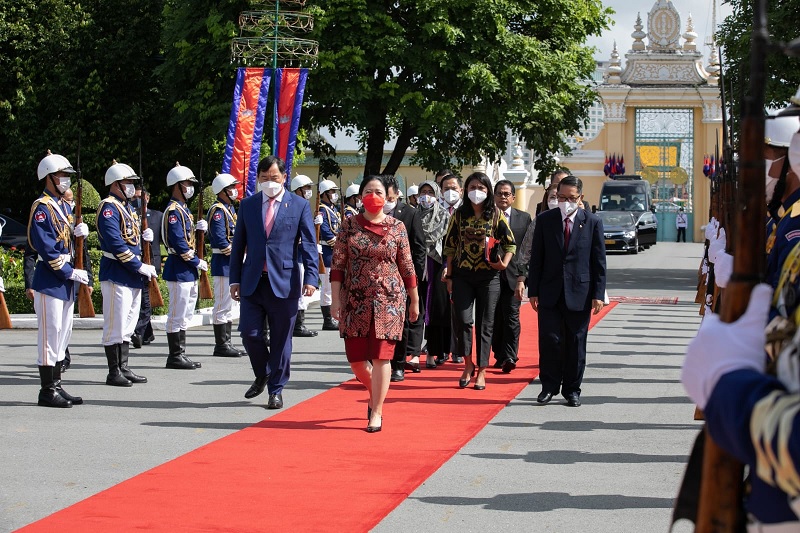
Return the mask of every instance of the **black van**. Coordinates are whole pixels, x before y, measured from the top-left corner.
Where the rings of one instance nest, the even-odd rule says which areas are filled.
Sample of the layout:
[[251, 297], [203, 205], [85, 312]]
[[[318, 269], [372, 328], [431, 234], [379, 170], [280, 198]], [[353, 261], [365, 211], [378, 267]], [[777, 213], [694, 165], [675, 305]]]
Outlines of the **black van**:
[[604, 211], [651, 211], [651, 203], [650, 184], [638, 175], [619, 175], [603, 183], [600, 196], [600, 202], [597, 210]]

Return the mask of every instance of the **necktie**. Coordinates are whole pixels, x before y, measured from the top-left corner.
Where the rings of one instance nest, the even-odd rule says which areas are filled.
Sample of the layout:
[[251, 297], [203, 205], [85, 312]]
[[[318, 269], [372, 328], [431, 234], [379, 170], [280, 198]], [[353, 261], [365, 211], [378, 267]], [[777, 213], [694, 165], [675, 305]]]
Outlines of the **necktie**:
[[449, 214], [453, 215], [452, 214], [454, 210], [454, 208], [455, 207], [451, 206], [447, 209], [449, 209]]
[[568, 217], [564, 219], [565, 224], [564, 233], [564, 246], [565, 250], [568, 249], [571, 232], [570, 229], [570, 225], [571, 221]]
[[275, 199], [270, 197], [265, 217], [265, 228], [266, 236], [269, 237], [272, 228], [274, 223], [274, 205]]

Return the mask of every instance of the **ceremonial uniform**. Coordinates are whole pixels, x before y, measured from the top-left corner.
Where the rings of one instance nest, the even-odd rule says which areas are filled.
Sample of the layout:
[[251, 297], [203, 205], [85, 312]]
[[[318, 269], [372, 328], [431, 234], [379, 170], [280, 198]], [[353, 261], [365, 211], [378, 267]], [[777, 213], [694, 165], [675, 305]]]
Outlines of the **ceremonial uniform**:
[[796, 244], [800, 243], [800, 188], [791, 194], [783, 203], [784, 214], [774, 229], [774, 239], [770, 238], [769, 242], [772, 246], [767, 258], [767, 281], [773, 288], [777, 287], [779, 281], [781, 268], [789, 253]]
[[339, 324], [330, 314], [330, 307], [332, 302], [329, 270], [330, 270], [333, 253], [333, 249], [341, 224], [341, 216], [335, 206], [338, 195], [335, 191], [339, 188], [331, 180], [323, 180], [319, 186], [319, 195], [325, 194], [330, 191], [331, 197], [331, 203], [324, 201], [320, 204], [320, 213], [322, 217], [322, 222], [320, 226], [319, 238], [322, 249], [322, 258], [326, 273], [319, 274], [320, 280], [320, 305], [323, 316], [323, 330], [339, 330]]
[[351, 217], [359, 214], [359, 210], [349, 204], [345, 204], [345, 218], [349, 218]]
[[[100, 262], [99, 276], [103, 298], [103, 313], [104, 317], [102, 342], [106, 355], [109, 368], [106, 385], [130, 387], [132, 383], [145, 383], [147, 379], [132, 372], [128, 367], [130, 342], [136, 326], [141, 304], [142, 290], [148, 277], [144, 272], [155, 274], [155, 268], [141, 262], [141, 228], [138, 215], [125, 198], [117, 193], [112, 193], [98, 205], [96, 221], [102, 256]], [[138, 178], [128, 165], [114, 163], [106, 175], [107, 186], [121, 180], [131, 181]]]
[[231, 341], [233, 301], [230, 292], [229, 284], [230, 268], [230, 256], [232, 248], [233, 235], [237, 217], [232, 203], [226, 203], [219, 198], [221, 194], [225, 193], [226, 188], [236, 184], [235, 178], [227, 174], [221, 174], [216, 177], [211, 189], [218, 194], [218, 200], [209, 209], [206, 217], [209, 229], [208, 237], [212, 250], [210, 269], [214, 284], [214, 304], [212, 312], [212, 319], [215, 336], [215, 347], [213, 355], [223, 357], [238, 357], [244, 354], [232, 346]]

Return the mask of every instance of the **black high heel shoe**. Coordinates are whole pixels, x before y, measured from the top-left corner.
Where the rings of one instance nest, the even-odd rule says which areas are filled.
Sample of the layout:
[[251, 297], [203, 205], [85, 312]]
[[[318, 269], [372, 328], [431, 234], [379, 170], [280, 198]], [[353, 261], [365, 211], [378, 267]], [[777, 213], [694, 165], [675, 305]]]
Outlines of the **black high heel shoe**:
[[426, 368], [430, 369], [434, 369], [437, 368], [436, 359], [436, 358], [432, 356], [428, 356], [426, 362]]
[[374, 433], [379, 432], [382, 430], [382, 416], [381, 418], [381, 425], [377, 426], [373, 426], [369, 425], [366, 428], [366, 432], [370, 433]]
[[[469, 384], [471, 380], [471, 379], [475, 374], [475, 368], [473, 364], [472, 370], [469, 373], [468, 377], [467, 378], [463, 378], [463, 377], [459, 379], [459, 387], [462, 388], [466, 388]], [[465, 370], [466, 372], [466, 367]]]
[[[482, 374], [484, 375], [484, 385], [480, 385], [477, 383], [477, 379], [476, 378], [476, 383], [474, 385], [474, 389], [477, 390], [485, 390], [486, 386], [485, 385], [485, 367], [479, 371], [479, 375]], [[474, 374], [474, 370], [473, 368], [473, 372]]]
[[368, 406], [367, 415], [367, 420], [369, 421], [371, 417], [372, 412], [372, 408]]

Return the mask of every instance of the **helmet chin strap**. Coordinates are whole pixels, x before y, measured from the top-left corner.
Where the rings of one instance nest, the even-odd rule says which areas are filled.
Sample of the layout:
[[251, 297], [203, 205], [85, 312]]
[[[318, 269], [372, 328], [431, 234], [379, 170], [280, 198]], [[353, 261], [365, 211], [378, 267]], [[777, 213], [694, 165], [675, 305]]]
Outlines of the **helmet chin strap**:
[[55, 192], [59, 199], [62, 199], [65, 192], [61, 192], [58, 185], [60, 184], [60, 182], [56, 181], [56, 176], [53, 174], [49, 174], [48, 176], [52, 181], [53, 188]]

